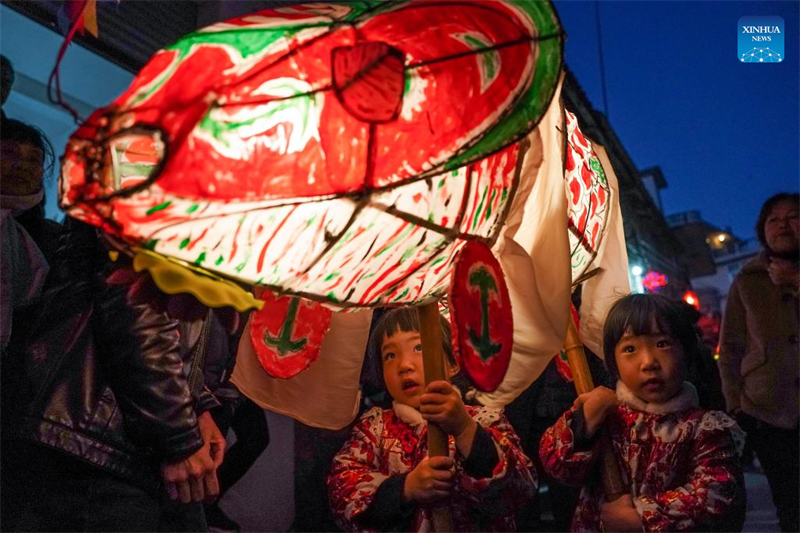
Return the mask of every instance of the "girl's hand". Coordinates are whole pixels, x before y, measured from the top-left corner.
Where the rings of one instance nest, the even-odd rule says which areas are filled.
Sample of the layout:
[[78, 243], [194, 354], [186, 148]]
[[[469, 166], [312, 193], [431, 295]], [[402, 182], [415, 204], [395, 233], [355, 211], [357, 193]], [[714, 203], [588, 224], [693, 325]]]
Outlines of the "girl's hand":
[[631, 496], [627, 494], [612, 502], [605, 502], [601, 504], [600, 517], [603, 527], [605, 531], [624, 532], [641, 531], [643, 526], [641, 519], [633, 503]]
[[447, 381], [434, 381], [427, 386], [426, 391], [420, 398], [420, 411], [424, 419], [438, 425], [447, 433], [456, 437], [464, 432], [474, 422], [467, 412], [459, 395]]
[[614, 392], [605, 387], [599, 386], [591, 391], [578, 396], [574, 403], [575, 408], [583, 405], [583, 409], [587, 427], [590, 436], [594, 434], [601, 426], [605, 420], [608, 413], [616, 409], [618, 405], [618, 400]]
[[425, 392], [420, 398], [420, 411], [424, 419], [437, 425], [448, 434], [454, 436], [456, 445], [460, 452], [465, 457], [469, 456], [477, 427], [477, 423], [470, 417], [465, 408], [460, 396], [452, 386], [447, 381], [434, 381], [429, 384]]
[[454, 460], [447, 456], [438, 456], [436, 457], [425, 457], [416, 468], [409, 473], [405, 480], [403, 494], [404, 499], [413, 503], [431, 503], [449, 496], [453, 486], [454, 473], [453, 472]]

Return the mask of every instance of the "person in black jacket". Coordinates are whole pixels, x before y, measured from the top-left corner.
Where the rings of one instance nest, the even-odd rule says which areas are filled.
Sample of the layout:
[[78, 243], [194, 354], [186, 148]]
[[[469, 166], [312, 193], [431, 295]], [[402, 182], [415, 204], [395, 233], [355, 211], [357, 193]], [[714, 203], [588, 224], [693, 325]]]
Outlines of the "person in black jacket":
[[[2, 529], [37, 531], [157, 531], [164, 499], [170, 498], [187, 503], [213, 499], [219, 491], [215, 470], [222, 458], [224, 441], [207, 413], [197, 416], [181, 357], [177, 322], [146, 303], [133, 300], [128, 286], [108, 282], [106, 253], [93, 228], [71, 220], [38, 301], [14, 314], [15, 328], [1, 362], [2, 398]], [[205, 522], [192, 526], [196, 530], [205, 529]]]

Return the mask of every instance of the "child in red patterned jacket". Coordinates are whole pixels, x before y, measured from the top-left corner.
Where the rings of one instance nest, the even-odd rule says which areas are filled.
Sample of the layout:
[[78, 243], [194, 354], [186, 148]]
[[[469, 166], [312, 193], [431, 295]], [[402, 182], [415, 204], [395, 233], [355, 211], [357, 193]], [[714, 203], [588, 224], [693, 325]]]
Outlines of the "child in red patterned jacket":
[[[684, 361], [696, 348], [699, 340], [691, 323], [679, 306], [664, 297], [656, 295], [630, 295], [615, 303], [608, 315], [604, 332], [604, 350], [606, 363], [611, 373], [618, 379], [616, 393], [602, 386], [579, 396], [574, 405], [543, 436], [540, 445], [540, 456], [545, 470], [561, 482], [584, 487], [571, 524], [574, 531], [740, 531], [744, 521], [745, 493], [740, 457], [744, 434], [734, 421], [722, 412], [699, 410], [696, 390], [684, 380]], [[613, 502], [606, 502], [594, 467], [598, 457], [597, 434], [601, 427], [610, 434], [616, 458], [630, 492]]]
[[[453, 531], [506, 531], [514, 529], [513, 513], [536, 489], [532, 465], [521, 449], [518, 438], [500, 410], [465, 406], [458, 391], [446, 381], [435, 381], [425, 387], [421, 343], [416, 309], [402, 308], [387, 312], [370, 338], [370, 355], [375, 356], [377, 369], [394, 401], [392, 409], [372, 408], [353, 426], [352, 435], [335, 458], [328, 480], [330, 503], [337, 521], [345, 530], [362, 531], [392, 530], [411, 531], [432, 531], [429, 504], [445, 504], [451, 511]], [[450, 437], [450, 456], [427, 458], [427, 422], [437, 423]], [[449, 326], [443, 321], [443, 345], [449, 357], [451, 376], [459, 371], [449, 347]]]

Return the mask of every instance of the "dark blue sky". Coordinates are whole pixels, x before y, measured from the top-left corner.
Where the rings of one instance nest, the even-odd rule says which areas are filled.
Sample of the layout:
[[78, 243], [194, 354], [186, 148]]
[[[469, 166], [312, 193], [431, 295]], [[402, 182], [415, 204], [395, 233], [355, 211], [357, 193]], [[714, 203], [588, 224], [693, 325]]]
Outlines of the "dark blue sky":
[[[739, 238], [754, 237], [753, 226], [764, 199], [779, 191], [798, 191], [800, 175], [800, 72], [798, 31], [799, 1], [742, 1], [599, 1], [609, 119], [639, 170], [659, 165], [669, 185], [662, 193], [665, 214], [695, 209], [711, 224], [730, 226]], [[568, 36], [565, 57], [596, 109], [603, 111], [595, 1], [554, 1]], [[744, 15], [778, 15], [785, 20], [785, 60], [778, 64], [743, 64], [737, 59], [737, 20]]]

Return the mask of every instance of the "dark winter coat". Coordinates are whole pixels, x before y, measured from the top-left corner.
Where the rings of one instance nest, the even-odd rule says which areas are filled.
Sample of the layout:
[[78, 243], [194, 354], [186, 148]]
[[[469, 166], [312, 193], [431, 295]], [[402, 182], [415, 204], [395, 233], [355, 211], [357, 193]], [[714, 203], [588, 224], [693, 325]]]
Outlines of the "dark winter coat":
[[129, 479], [157, 483], [157, 466], [162, 462], [179, 460], [197, 451], [203, 445], [179, 347], [178, 322], [146, 305], [130, 302], [126, 286], [110, 285], [89, 267], [82, 271], [73, 264], [52, 269], [41, 297], [35, 304], [14, 315], [16, 328], [2, 360], [2, 435], [5, 446], [33, 442], [56, 449]]

